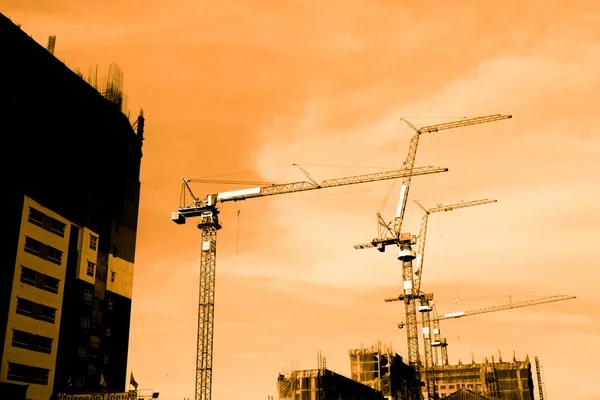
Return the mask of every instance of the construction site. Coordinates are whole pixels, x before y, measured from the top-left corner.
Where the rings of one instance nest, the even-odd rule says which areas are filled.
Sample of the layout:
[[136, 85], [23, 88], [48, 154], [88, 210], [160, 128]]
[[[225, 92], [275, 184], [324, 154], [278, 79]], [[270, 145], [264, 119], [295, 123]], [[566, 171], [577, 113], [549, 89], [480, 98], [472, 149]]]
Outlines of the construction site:
[[[499, 352], [479, 360], [473, 358], [465, 363], [450, 364], [448, 355], [449, 341], [442, 333], [444, 321], [570, 300], [576, 296], [563, 294], [479, 308], [466, 309], [444, 314], [438, 313], [434, 294], [427, 289], [427, 274], [424, 270], [428, 224], [432, 215], [492, 204], [498, 201], [485, 198], [427, 207], [414, 200], [422, 215], [419, 226], [408, 229], [404, 222], [413, 177], [449, 172], [447, 167], [415, 165], [420, 139], [423, 135], [509, 120], [513, 115], [493, 114], [419, 127], [407, 120], [401, 121], [414, 130], [402, 168], [366, 174], [337, 177], [321, 181], [314, 179], [308, 171], [297, 165], [307, 180], [282, 183], [194, 179], [182, 178], [179, 204], [171, 214], [171, 221], [182, 226], [189, 220], [199, 229], [201, 238], [196, 349], [189, 349], [196, 353], [194, 400], [213, 400], [213, 360], [220, 355], [214, 353], [215, 299], [218, 231], [223, 227], [220, 217], [220, 205], [266, 197], [393, 180], [400, 182], [395, 215], [387, 219], [377, 212], [378, 231], [376, 237], [365, 243], [349, 244], [349, 252], [375, 249], [379, 253], [392, 252], [402, 272], [402, 281], [397, 283], [400, 292], [381, 299], [383, 308], [388, 303], [403, 304], [402, 321], [387, 321], [397, 328], [400, 341], [407, 357], [401, 357], [390, 344], [374, 339], [374, 344], [347, 350], [351, 376], [345, 376], [328, 368], [325, 355], [319, 355], [314, 369], [295, 369], [286, 373], [264, 372], [273, 376], [278, 400], [544, 400], [546, 394], [539, 357], [534, 354], [519, 360], [513, 352], [508, 359]], [[72, 371], [86, 377], [79, 380], [69, 371], [55, 368], [54, 383], [46, 392], [54, 398], [67, 399], [63, 394], [89, 396], [106, 388], [105, 377], [112, 373], [117, 381], [125, 375], [132, 294], [128, 292], [122, 306], [126, 313], [122, 337], [115, 335], [92, 347], [104, 355], [103, 363], [94, 359], [94, 373], [88, 377], [87, 370], [92, 363], [86, 361], [91, 348], [74, 347], [63, 351], [80, 365]], [[144, 130], [143, 110], [134, 121], [130, 121], [127, 99], [123, 92], [123, 74], [116, 64], [110, 64], [107, 77], [98, 77], [98, 67], [91, 67], [86, 77], [78, 70], [71, 71], [80, 79], [74, 84], [87, 83], [109, 103], [137, 147], [135, 170], [127, 184], [136, 188], [135, 194], [122, 195], [134, 198], [136, 219], [139, 199], [139, 167]], [[208, 184], [250, 185], [245, 189], [197, 195], [199, 191], [193, 184]], [[112, 315], [113, 300], [100, 298], [96, 277], [88, 271], [90, 287], [96, 287], [93, 305], [98, 308], [104, 307], [106, 315]], [[113, 384], [113, 390], [132, 400], [145, 397], [158, 398], [158, 391], [142, 397], [131, 374], [136, 389], [127, 391], [121, 383]], [[108, 343], [118, 343], [122, 354], [118, 366], [108, 368]], [[117, 244], [118, 223], [108, 219], [102, 227]], [[134, 253], [136, 223], [131, 222], [131, 237], [122, 242], [132, 246], [127, 252]], [[64, 346], [76, 345], [69, 333], [72, 329], [68, 326], [61, 332]], [[107, 319], [97, 312], [97, 330], [107, 337], [111, 334], [101, 322]], [[2, 379], [27, 381], [12, 373], [9, 366], [2, 371]], [[50, 36], [45, 50], [52, 55], [55, 47], [56, 36]], [[117, 247], [113, 245], [104, 258], [116, 257]], [[94, 324], [84, 340], [91, 342], [95, 332]], [[79, 387], [72, 389], [72, 375]], [[133, 282], [127, 281], [123, 286], [131, 287]], [[81, 317], [78, 313], [75, 323], [79, 324]], [[89, 301], [88, 305], [93, 304], [90, 290]], [[103, 286], [108, 287], [105, 275]]]
[[[217, 233], [221, 228], [218, 204], [286, 194], [394, 179], [402, 179], [396, 214], [389, 223], [378, 213], [378, 236], [369, 242], [353, 245], [356, 250], [375, 249], [384, 254], [387, 247], [396, 248], [396, 257], [402, 268], [402, 292], [397, 296], [384, 299], [385, 302], [404, 302], [405, 321], [398, 323], [398, 328], [406, 332], [408, 358], [407, 363], [388, 346], [377, 345], [367, 349], [350, 350], [351, 375], [350, 379], [328, 370], [321, 357], [316, 369], [295, 371], [277, 377], [279, 400], [377, 399], [379, 395], [388, 400], [414, 400], [448, 398], [467, 399], [534, 400], [533, 374], [528, 356], [522, 361], [503, 362], [500, 356], [497, 361], [492, 357], [479, 363], [448, 365], [448, 340], [441, 336], [440, 321], [572, 299], [575, 296], [561, 295], [439, 315], [435, 309], [434, 295], [422, 289], [428, 218], [433, 214], [493, 203], [497, 200], [482, 199], [426, 208], [416, 201], [423, 213], [419, 231], [416, 236], [402, 229], [412, 177], [445, 172], [449, 169], [432, 166], [414, 167], [421, 135], [435, 132], [510, 119], [511, 115], [496, 114], [417, 128], [407, 120], [403, 121], [415, 131], [410, 143], [403, 169], [330, 179], [318, 183], [304, 168], [297, 166], [309, 180], [282, 184], [268, 183], [255, 188], [210, 194], [204, 197], [195, 197], [191, 184], [209, 181], [183, 179], [178, 210], [171, 214], [172, 222], [182, 225], [190, 218], [198, 219], [197, 226], [201, 231], [201, 242], [196, 379], [196, 400], [210, 400], [212, 389], [212, 369], [214, 330], [214, 303]], [[539, 363], [536, 356], [537, 391], [539, 400], [543, 400], [544, 395]], [[211, 181], [217, 183], [254, 184], [249, 182]]]

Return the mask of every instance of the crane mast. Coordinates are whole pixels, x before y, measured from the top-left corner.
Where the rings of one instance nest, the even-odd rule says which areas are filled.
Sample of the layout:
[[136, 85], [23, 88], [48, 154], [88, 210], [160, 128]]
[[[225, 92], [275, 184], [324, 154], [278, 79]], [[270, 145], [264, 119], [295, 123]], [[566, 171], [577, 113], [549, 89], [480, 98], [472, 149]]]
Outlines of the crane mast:
[[415, 200], [415, 202], [424, 212], [421, 222], [421, 227], [418, 238], [418, 249], [416, 257], [416, 264], [414, 274], [414, 285], [415, 293], [419, 294], [420, 305], [417, 310], [421, 313], [422, 331], [426, 365], [425, 366], [426, 387], [429, 398], [435, 398], [435, 384], [432, 372], [434, 367], [431, 328], [430, 314], [432, 310], [433, 302], [433, 294], [423, 294], [420, 289], [421, 285], [428, 220], [429, 215], [433, 213], [453, 211], [453, 210], [471, 207], [493, 203], [498, 200], [492, 200], [484, 199], [448, 205], [439, 204], [435, 207], [427, 209]]
[[543, 400], [544, 399], [542, 381], [539, 360], [537, 356], [535, 356], [535, 363], [536, 371], [538, 386], [539, 396], [539, 400]]
[[202, 231], [201, 238], [201, 246], [198, 315], [197, 348], [195, 394], [195, 400], [212, 400], [212, 366], [213, 356], [215, 285], [217, 232], [222, 227], [219, 220], [219, 214], [218, 203], [247, 200], [246, 199], [299, 192], [386, 180], [402, 178], [408, 175], [423, 175], [444, 172], [449, 169], [431, 166], [414, 168], [410, 170], [400, 169], [361, 175], [330, 179], [318, 183], [311, 179], [311, 182], [304, 181], [281, 184], [273, 184], [252, 188], [207, 195], [203, 200], [195, 196], [189, 184], [195, 181], [183, 178], [179, 209], [171, 214], [171, 220], [179, 225], [185, 224], [187, 218], [200, 218], [197, 227]]
[[[385, 246], [395, 244], [400, 248], [397, 257], [402, 263], [402, 275], [405, 298], [404, 298], [406, 321], [409, 365], [416, 371], [416, 377], [420, 380], [420, 363], [418, 339], [417, 320], [415, 302], [419, 295], [413, 288], [413, 280], [414, 276], [412, 262], [417, 257], [411, 246], [416, 244], [416, 236], [401, 232], [411, 180], [411, 176], [406, 176], [403, 180], [400, 192], [398, 205], [395, 218], [392, 223], [386, 224], [378, 213], [377, 217], [379, 224], [379, 235], [369, 243], [356, 245], [353, 247], [360, 249], [375, 247], [381, 252], [385, 252]], [[403, 119], [416, 132], [409, 145], [409, 151], [404, 163], [406, 169], [411, 170], [415, 162], [419, 140], [421, 134], [485, 123], [511, 118], [511, 115], [504, 115], [497, 114], [486, 116], [466, 119], [435, 125], [428, 126], [417, 129], [410, 123]]]

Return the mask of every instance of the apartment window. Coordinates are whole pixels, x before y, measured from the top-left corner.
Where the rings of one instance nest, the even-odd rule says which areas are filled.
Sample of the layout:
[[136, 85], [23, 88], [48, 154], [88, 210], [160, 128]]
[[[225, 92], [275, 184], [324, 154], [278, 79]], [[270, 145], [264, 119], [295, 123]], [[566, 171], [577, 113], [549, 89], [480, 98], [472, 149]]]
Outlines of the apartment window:
[[17, 302], [16, 313], [22, 315], [35, 319], [51, 323], [55, 323], [56, 309], [21, 298], [17, 297]]
[[87, 346], [85, 345], [80, 344], [79, 347], [78, 353], [80, 358], [86, 358], [87, 356]]
[[455, 385], [450, 385], [449, 384], [448, 389], [453, 390], [451, 389], [455, 389]]
[[21, 266], [21, 275], [20, 280], [21, 282], [38, 288], [56, 294], [58, 293], [59, 285], [59, 280], [55, 278], [38, 272], [25, 266]]
[[95, 251], [96, 249], [97, 251], [97, 245], [98, 237], [94, 235], [90, 234], [89, 247], [91, 249]]
[[37, 278], [38, 273], [35, 271], [26, 267], [22, 266], [21, 269], [21, 275], [20, 282], [25, 283], [35, 287], [36, 286]]
[[47, 260], [58, 265], [61, 265], [63, 252], [50, 246], [48, 246], [48, 255]]
[[44, 282], [43, 289], [50, 292], [57, 294], [58, 293], [59, 285], [59, 279], [46, 275], [44, 275]]
[[15, 363], [8, 362], [7, 380], [9, 380], [27, 383], [43, 385], [48, 385], [49, 369], [42, 368]]
[[91, 277], [94, 277], [95, 264], [92, 262], [88, 261], [87, 270], [87, 275]]
[[90, 324], [90, 318], [86, 316], [82, 316], [81, 321], [81, 327], [83, 331], [85, 331], [89, 330]]
[[25, 249], [24, 247], [25, 252], [38, 256], [40, 255], [40, 252], [42, 243], [36, 240], [26, 236], [25, 243]]
[[103, 356], [104, 363], [108, 363], [109, 361], [109, 353], [107, 349], [104, 353], [104, 358]]
[[472, 389], [473, 387], [473, 385], [471, 384], [467, 384], [467, 388]]
[[440, 388], [440, 390], [445, 390], [446, 389], [446, 385], [441, 385]]
[[29, 214], [28, 221], [40, 227], [43, 227], [45, 215], [41, 212], [38, 210], [31, 207], [29, 209]]
[[24, 251], [31, 254], [39, 257], [45, 260], [47, 260], [58, 265], [61, 265], [63, 252], [51, 246], [48, 246], [30, 237], [26, 236], [25, 240], [25, 244]]
[[38, 226], [59, 236], [63, 238], [65, 234], [66, 224], [51, 217], [34, 208], [30, 207], [28, 221]]
[[107, 324], [106, 327], [106, 336], [111, 336], [111, 328], [110, 324]]
[[92, 303], [92, 299], [93, 293], [91, 289], [85, 288], [84, 291], [84, 303], [86, 304], [90, 304]]
[[52, 348], [52, 343], [53, 339], [38, 335], [33, 334], [19, 330], [13, 329], [12, 346], [42, 353], [51, 354]]
[[61, 237], [64, 237], [65, 232], [66, 224], [53, 218], [52, 219], [50, 231], [55, 234]]
[[116, 272], [112, 271], [111, 272], [111, 282], [115, 283], [113, 282], [115, 282], [115, 278]]
[[108, 309], [111, 309], [112, 311], [113, 307], [113, 300], [114, 299], [110, 298], [108, 300]]
[[34, 309], [34, 305], [35, 303], [25, 299], [19, 298], [17, 298], [17, 309], [16, 311], [18, 314], [28, 316], [33, 318]]
[[42, 305], [38, 305], [40, 306], [40, 315], [39, 319], [48, 322], [53, 323], [55, 322], [56, 310], [53, 308], [46, 306]]

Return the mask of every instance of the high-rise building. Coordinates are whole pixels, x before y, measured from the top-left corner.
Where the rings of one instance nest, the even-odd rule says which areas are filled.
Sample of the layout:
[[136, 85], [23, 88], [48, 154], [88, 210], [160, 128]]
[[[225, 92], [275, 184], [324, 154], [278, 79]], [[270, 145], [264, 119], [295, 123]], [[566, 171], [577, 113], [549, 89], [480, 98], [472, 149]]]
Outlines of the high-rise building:
[[76, 74], [7, 18], [0, 13], [0, 82], [0, 131], [3, 142], [0, 159], [3, 206], [3, 242], [0, 253], [0, 394], [25, 395], [32, 400], [47, 400], [58, 393], [78, 393], [104, 390], [121, 391], [125, 389], [136, 237], [140, 189], [139, 181], [144, 122], [141, 114], [133, 126], [124, 112], [119, 80], [108, 84], [104, 93]]

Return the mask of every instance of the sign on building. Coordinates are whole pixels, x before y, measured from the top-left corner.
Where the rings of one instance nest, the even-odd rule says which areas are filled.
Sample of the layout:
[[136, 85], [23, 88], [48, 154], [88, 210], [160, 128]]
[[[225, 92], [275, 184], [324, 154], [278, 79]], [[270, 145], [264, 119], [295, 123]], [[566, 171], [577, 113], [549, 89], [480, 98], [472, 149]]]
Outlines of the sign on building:
[[128, 391], [130, 392], [110, 393], [96, 393], [74, 394], [70, 394], [62, 393], [58, 394], [58, 400], [137, 400], [137, 395], [136, 391]]

